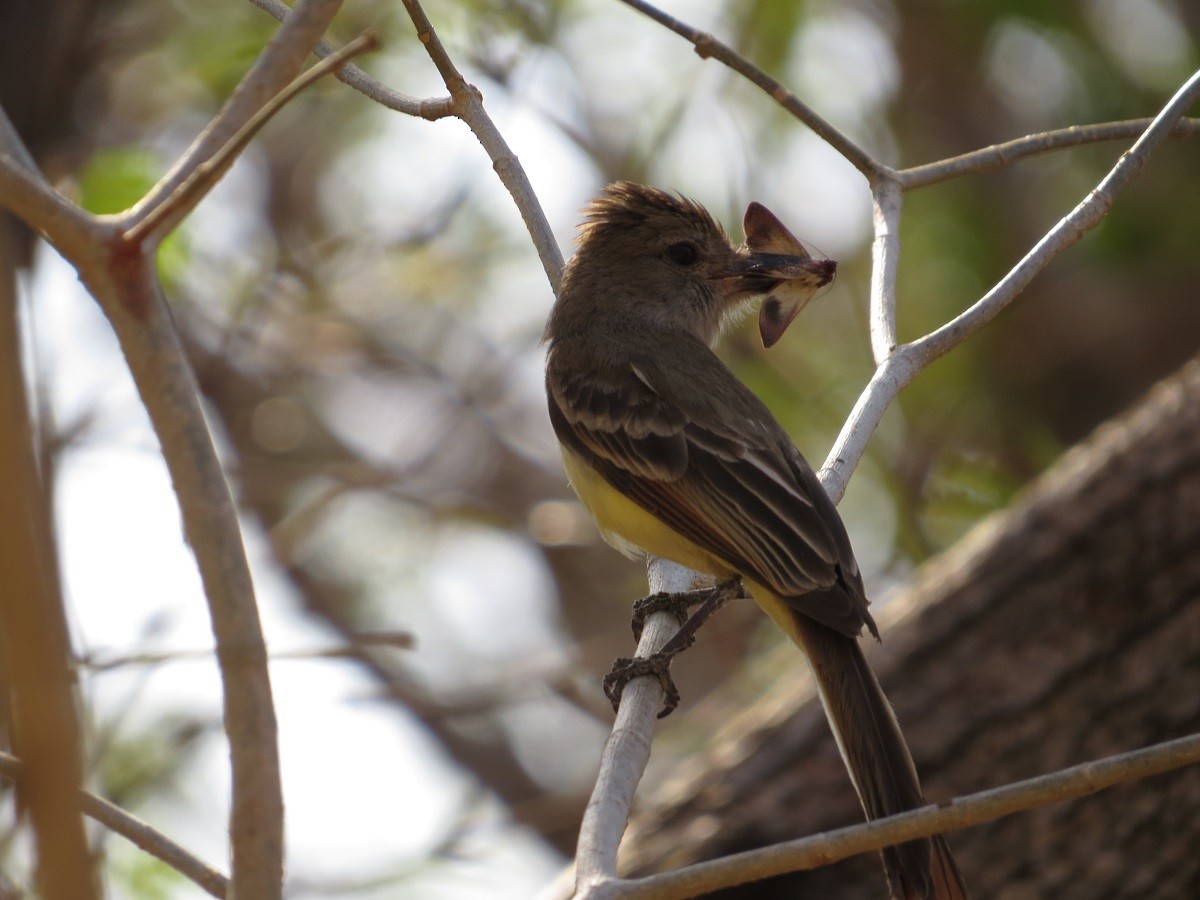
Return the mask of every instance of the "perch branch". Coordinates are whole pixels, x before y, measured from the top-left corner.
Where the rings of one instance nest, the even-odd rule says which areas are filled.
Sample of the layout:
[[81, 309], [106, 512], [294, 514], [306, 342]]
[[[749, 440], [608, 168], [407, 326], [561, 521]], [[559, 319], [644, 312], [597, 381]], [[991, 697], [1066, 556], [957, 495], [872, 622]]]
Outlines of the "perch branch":
[[[622, 696], [615, 723], [603, 750], [599, 773], [582, 821], [576, 855], [576, 888], [578, 898], [592, 900], [619, 896], [612, 891], [617, 878], [617, 854], [636, 790], [650, 756], [653, 727], [663, 699], [663, 691], [658, 679], [638, 678], [628, 683]], [[648, 565], [649, 592], [679, 593], [695, 587], [696, 574], [674, 563], [653, 558]], [[669, 613], [659, 612], [648, 617], [637, 650], [637, 657], [649, 656], [658, 651], [680, 627], [677, 619]]]

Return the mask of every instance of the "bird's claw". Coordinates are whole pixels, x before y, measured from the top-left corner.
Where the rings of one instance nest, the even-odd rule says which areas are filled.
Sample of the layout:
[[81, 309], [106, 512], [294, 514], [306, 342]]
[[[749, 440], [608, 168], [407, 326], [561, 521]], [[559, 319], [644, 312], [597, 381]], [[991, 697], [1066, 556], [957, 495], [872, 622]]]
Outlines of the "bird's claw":
[[671, 713], [679, 704], [681, 697], [670, 674], [670, 665], [675, 653], [658, 652], [647, 657], [620, 657], [615, 660], [611, 671], [603, 680], [604, 695], [611, 701], [615, 713], [619, 709], [620, 701], [625, 688], [633, 679], [646, 675], [654, 675], [658, 680], [664, 694], [662, 708], [656, 717], [663, 718]]

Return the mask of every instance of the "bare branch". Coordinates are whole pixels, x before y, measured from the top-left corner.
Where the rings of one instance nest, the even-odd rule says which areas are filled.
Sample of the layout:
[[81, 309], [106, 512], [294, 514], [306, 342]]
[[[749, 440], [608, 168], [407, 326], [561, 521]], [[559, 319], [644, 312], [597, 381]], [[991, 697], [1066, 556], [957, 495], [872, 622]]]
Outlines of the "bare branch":
[[[618, 896], [613, 890], [617, 877], [617, 853], [637, 787], [649, 759], [654, 723], [663, 699], [663, 690], [655, 678], [638, 678], [628, 684], [622, 696], [616, 719], [603, 751], [599, 773], [581, 825], [576, 857], [576, 891], [580, 900], [593, 900]], [[696, 573], [669, 561], [651, 558], [647, 570], [650, 592], [679, 593], [693, 588], [697, 581]], [[656, 613], [648, 618], [637, 649], [637, 657], [647, 657], [658, 651], [679, 628], [677, 619], [669, 613]]]
[[1200, 72], [1197, 72], [1180, 88], [1147, 129], [1092, 192], [1067, 216], [1063, 219], [991, 290], [970, 308], [942, 327], [911, 344], [911, 351], [923, 367], [972, 335], [989, 322], [1055, 257], [1078, 240], [1107, 214], [1117, 194], [1127, 186], [1140, 171], [1152, 152], [1166, 139], [1180, 118], [1200, 97]]
[[549, 224], [524, 170], [483, 106], [481, 93], [462, 76], [446, 51], [418, 0], [403, 0], [416, 31], [417, 35], [450, 91], [455, 115], [468, 125], [487, 153], [499, 178], [511, 194], [530, 234], [552, 289], [557, 292], [564, 264], [562, 255]]
[[781, 106], [811, 129], [844, 157], [870, 181], [891, 175], [891, 170], [876, 160], [803, 102], [783, 84], [769, 75], [712, 35], [694, 28], [641, 0], [620, 0], [625, 4], [647, 16], [692, 43], [697, 54], [702, 58], [716, 59], [760, 88]]
[[829, 454], [819, 476], [832, 498], [839, 499], [869, 440], [893, 400], [925, 367], [981, 329], [1012, 301], [1045, 266], [1097, 224], [1107, 214], [1117, 194], [1130, 183], [1157, 146], [1172, 132], [1176, 122], [1200, 95], [1200, 71], [1184, 84], [1142, 135], [1101, 182], [1071, 213], [1054, 226], [999, 283], [962, 314], [924, 337], [896, 348], [878, 368], [859, 398]]
[[[393, 90], [370, 76], [355, 64], [343, 65], [336, 73], [335, 77], [372, 100], [388, 108], [403, 114], [420, 117], [431, 121], [454, 115], [452, 98], [448, 97], [420, 99]], [[279, 0], [249, 0], [255, 5], [281, 22], [291, 9]], [[335, 49], [328, 41], [322, 40], [317, 43], [314, 53], [319, 57], [324, 58], [334, 53]]]
[[[268, 900], [281, 897], [283, 866], [283, 812], [276, 725], [264, 639], [236, 512], [200, 406], [197, 388], [155, 276], [152, 261], [136, 249], [131, 253], [116, 252], [108, 266], [81, 265], [81, 277], [110, 320], [163, 453], [179, 503], [186, 539], [196, 557], [209, 607], [223, 687], [225, 729], [229, 739], [233, 779], [230, 830], [234, 894]], [[115, 235], [113, 245], [128, 247]]]
[[[93, 245], [102, 232], [92, 218], [67, 201], [45, 182], [37, 168], [28, 168], [8, 150], [12, 145], [0, 142], [0, 182], [0, 208], [6, 209], [43, 236], [55, 235], [54, 244], [64, 248], [63, 252], [80, 252]], [[8, 122], [0, 110], [0, 122]]]
[[234, 160], [274, 115], [303, 90], [353, 57], [377, 49], [379, 42], [374, 32], [366, 32], [336, 53], [329, 56], [292, 81], [266, 103], [210, 158], [197, 165], [160, 205], [150, 210], [124, 234], [124, 240], [137, 246], [158, 232], [163, 236], [175, 228], [215, 186]]
[[225, 104], [188, 150], [150, 192], [122, 217], [123, 228], [129, 228], [162, 204], [197, 167], [220, 150], [271, 96], [276, 94], [295, 77], [341, 5], [341, 0], [300, 0]]
[[[402, 631], [381, 632], [358, 633], [351, 635], [353, 643], [305, 650], [273, 651], [268, 654], [272, 663], [284, 661], [299, 661], [361, 659], [365, 648], [392, 649], [412, 649], [416, 644], [414, 634]], [[203, 649], [137, 653], [103, 658], [89, 656], [79, 659], [74, 665], [95, 674], [110, 672], [131, 666], [155, 666], [172, 663], [203, 661], [212, 661], [214, 654], [214, 649]]]
[[[80, 791], [80, 801], [83, 813], [95, 820], [186, 877], [213, 897], [225, 898], [229, 879], [167, 836], [120, 807], [88, 791]], [[0, 774], [18, 783], [28, 777], [27, 767], [18, 758], [0, 751]]]
[[1137, 780], [1200, 762], [1200, 735], [1194, 735], [1076, 766], [905, 813], [703, 863], [659, 875], [621, 883], [619, 895], [623, 899], [675, 900], [776, 875], [819, 867], [861, 853], [934, 834], [950, 832], [1041, 806], [1087, 796], [1121, 783]]
[[881, 178], [874, 182], [872, 188], [874, 240], [872, 250], [873, 261], [870, 295], [870, 330], [873, 353], [876, 364], [881, 364], [893, 351], [897, 344], [896, 313], [896, 293], [900, 243], [899, 230], [902, 202], [900, 185], [893, 178]]
[[[1002, 167], [1022, 158], [1055, 150], [1108, 141], [1135, 139], [1149, 127], [1153, 119], [1142, 119], [1077, 126], [1030, 135], [946, 159], [898, 171], [896, 176], [904, 190], [910, 190], [964, 175], [982, 172]], [[1169, 133], [1170, 137], [1182, 137], [1200, 134], [1200, 119], [1185, 119], [1176, 123]]]

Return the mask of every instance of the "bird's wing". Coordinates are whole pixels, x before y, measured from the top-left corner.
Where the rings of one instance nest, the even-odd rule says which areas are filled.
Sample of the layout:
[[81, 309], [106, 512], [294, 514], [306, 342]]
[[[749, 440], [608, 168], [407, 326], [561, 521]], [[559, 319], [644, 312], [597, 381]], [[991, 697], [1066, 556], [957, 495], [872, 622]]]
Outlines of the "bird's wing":
[[853, 555], [839, 516], [810, 468], [766, 409], [703, 345], [689, 357], [689, 366], [719, 367], [719, 372], [708, 371], [702, 382], [709, 385], [719, 375], [720, 398], [695, 390], [695, 372], [663, 369], [650, 353], [619, 362], [591, 356], [582, 367], [576, 351], [573, 369], [561, 363], [564, 355], [552, 351], [546, 372], [551, 418], [559, 440], [597, 471], [610, 485], [690, 541], [729, 564], [736, 571], [769, 588], [800, 611], [846, 634], [857, 634], [865, 622], [872, 626]]

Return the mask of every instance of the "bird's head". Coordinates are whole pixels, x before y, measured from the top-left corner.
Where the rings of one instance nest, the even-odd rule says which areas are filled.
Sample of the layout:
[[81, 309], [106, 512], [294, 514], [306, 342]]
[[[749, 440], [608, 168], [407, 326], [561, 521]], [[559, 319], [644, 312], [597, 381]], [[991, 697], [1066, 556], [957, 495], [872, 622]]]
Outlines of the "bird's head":
[[756, 297], [765, 296], [760, 318], [760, 333], [766, 347], [772, 345], [818, 289], [832, 280], [837, 265], [833, 260], [813, 259], [795, 237], [761, 204], [751, 203], [745, 217], [746, 243], [736, 247], [711, 215], [699, 204], [674, 194], [628, 182], [610, 185], [587, 206], [576, 252], [564, 273], [561, 295], [546, 332], [551, 338], [586, 327], [603, 305], [604, 321], [624, 327], [689, 332], [708, 344], [716, 340], [723, 323]]

